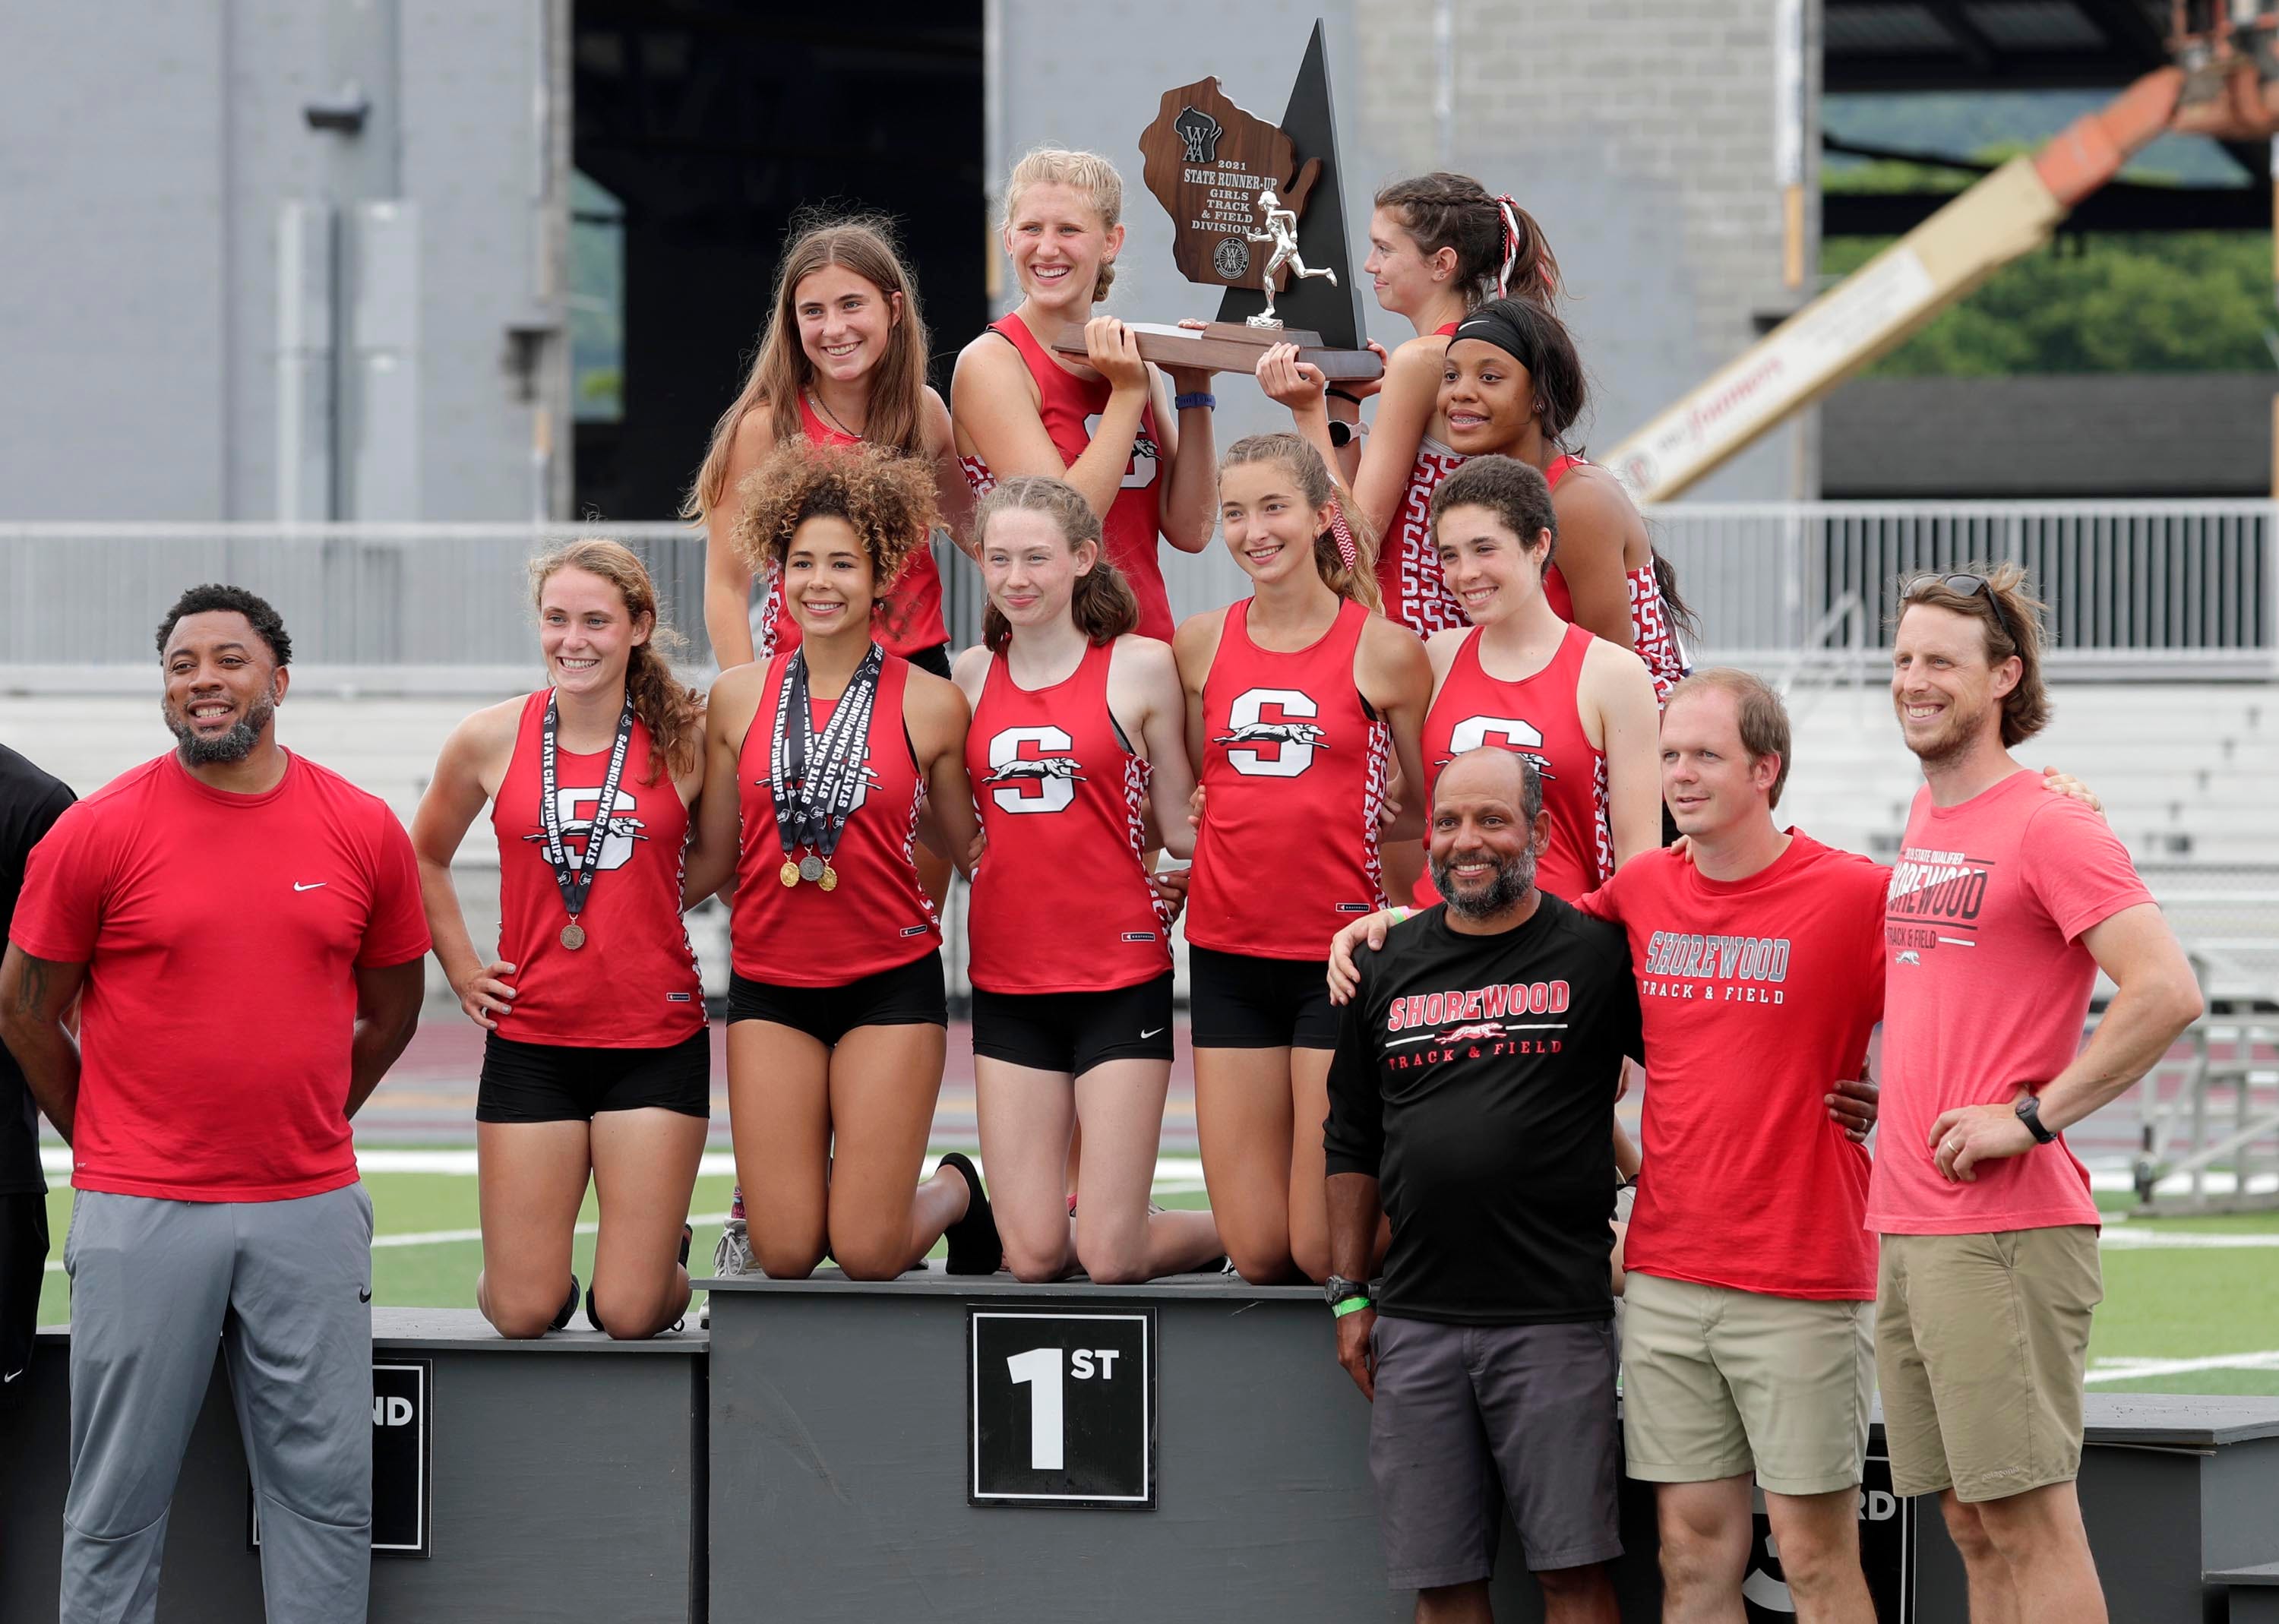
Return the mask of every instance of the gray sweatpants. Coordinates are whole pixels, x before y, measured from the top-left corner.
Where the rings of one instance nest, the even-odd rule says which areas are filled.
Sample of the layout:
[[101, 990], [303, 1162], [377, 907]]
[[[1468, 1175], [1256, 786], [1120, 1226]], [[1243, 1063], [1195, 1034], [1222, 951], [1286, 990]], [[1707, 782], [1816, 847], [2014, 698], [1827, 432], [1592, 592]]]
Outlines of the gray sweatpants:
[[222, 1345], [260, 1513], [262, 1575], [270, 1624], [364, 1624], [369, 1588], [372, 1467], [370, 1264], [372, 1207], [360, 1184], [316, 1196], [265, 1203], [197, 1203], [83, 1191], [76, 1194], [64, 1260], [73, 1283], [71, 1355], [71, 1482], [65, 1509], [60, 1617], [62, 1624], [150, 1624], [154, 1619], [167, 1518], [183, 1452], [211, 1379], [217, 1342]]

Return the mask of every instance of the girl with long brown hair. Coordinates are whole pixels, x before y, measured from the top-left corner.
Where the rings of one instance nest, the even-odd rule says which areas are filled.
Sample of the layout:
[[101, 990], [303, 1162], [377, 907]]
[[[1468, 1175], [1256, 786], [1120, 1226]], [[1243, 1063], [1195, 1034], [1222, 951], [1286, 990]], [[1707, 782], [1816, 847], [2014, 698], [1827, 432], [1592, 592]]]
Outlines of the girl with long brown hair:
[[[476, 1111], [483, 1254], [476, 1301], [502, 1335], [524, 1338], [565, 1327], [579, 1302], [572, 1265], [574, 1227], [590, 1175], [601, 1208], [587, 1314], [593, 1326], [618, 1337], [646, 1337], [676, 1322], [689, 1301], [687, 1214], [710, 1117], [710, 1046], [698, 969], [680, 918], [687, 885], [710, 889], [725, 876], [684, 873], [684, 856], [704, 777], [702, 701], [674, 676], [663, 651], [675, 644], [641, 562], [617, 541], [587, 539], [548, 553], [531, 566], [548, 686], [473, 713], [448, 739], [411, 828], [435, 954], [464, 1013], [487, 1032]], [[488, 803], [500, 863], [501, 930], [495, 957], [477, 949], [460, 907], [450, 867], [468, 828]]]
[[[1209, 1213], [1150, 1211], [1148, 1203], [1173, 1056], [1171, 906], [1153, 883], [1144, 854], [1150, 816], [1174, 858], [1191, 852], [1184, 699], [1170, 648], [1136, 632], [1140, 611], [1131, 590], [1102, 553], [1102, 525], [1080, 492], [1058, 479], [1021, 476], [1001, 483], [979, 503], [975, 532], [988, 600], [983, 645], [961, 655], [955, 677], [973, 709], [965, 754], [986, 839], [967, 915], [981, 1144], [1006, 1264], [1023, 1280], [1057, 1280], [1078, 1264], [1097, 1283], [1136, 1282], [1197, 1268], [1222, 1252]], [[1079, 1199], [1070, 1211], [1063, 1178], [1080, 1122]]]
[[[1388, 778], [1395, 762], [1406, 785], [1422, 782], [1418, 740], [1431, 683], [1423, 644], [1379, 613], [1361, 535], [1323, 456], [1302, 437], [1286, 433], [1247, 437], [1230, 449], [1219, 476], [1220, 512], [1227, 548], [1255, 586], [1251, 598], [1188, 619], [1173, 645], [1186, 696], [1188, 750], [1204, 789], [1186, 917], [1199, 1138], [1213, 1212], [1232, 1262], [1253, 1283], [1327, 1274], [1328, 1244], [1322, 1130], [1336, 1026], [1323, 977], [1330, 939], [1347, 919], [1372, 912], [1384, 891], [1377, 847]], [[1423, 820], [1414, 798], [1385, 832], [1413, 839]]]
[[[705, 624], [722, 670], [795, 646], [801, 632], [772, 578], [759, 605], [752, 605], [752, 571], [733, 540], [736, 489], [781, 443], [877, 444], [925, 463], [932, 471], [937, 508], [955, 541], [963, 535], [971, 502], [956, 460], [948, 410], [927, 383], [928, 341], [914, 280], [896, 252], [890, 223], [872, 215], [797, 226], [779, 264], [770, 318], [743, 388], [720, 417], [682, 512], [708, 528]], [[883, 647], [945, 678], [948, 669], [940, 578], [929, 547], [917, 548], [878, 600], [876, 629]]]

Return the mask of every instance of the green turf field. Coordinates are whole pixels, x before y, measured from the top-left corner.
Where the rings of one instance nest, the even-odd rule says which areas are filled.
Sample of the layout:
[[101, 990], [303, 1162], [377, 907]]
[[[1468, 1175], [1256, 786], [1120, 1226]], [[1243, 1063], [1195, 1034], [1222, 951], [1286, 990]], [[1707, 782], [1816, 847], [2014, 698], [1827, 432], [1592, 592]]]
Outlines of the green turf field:
[[[2102, 1250], [2106, 1299], [2098, 1316], [2091, 1352], [2091, 1390], [2279, 1394], [2279, 1214], [2235, 1217], [2122, 1222], [2114, 1228], [2184, 1243], [2150, 1246], [2109, 1244]], [[470, 1234], [478, 1225], [476, 1180], [460, 1174], [375, 1172], [366, 1176], [378, 1216], [373, 1265], [374, 1302], [380, 1305], [471, 1306], [480, 1245]], [[733, 1181], [724, 1176], [699, 1178], [693, 1207], [700, 1218], [691, 1265], [706, 1270]], [[60, 1322], [68, 1314], [66, 1283], [58, 1268], [71, 1194], [58, 1187], [48, 1198], [54, 1240], [42, 1304], [42, 1323]], [[589, 1227], [577, 1240], [575, 1268], [589, 1280], [594, 1239]], [[1158, 1191], [1166, 1206], [1200, 1206], [1201, 1194], [1182, 1189]], [[2272, 1245], [2209, 1246], [2206, 1238], [2273, 1237]], [[2104, 1197], [2100, 1202], [2117, 1214], [2126, 1210], [2128, 1197]], [[590, 1226], [595, 1215], [590, 1194], [581, 1222]]]

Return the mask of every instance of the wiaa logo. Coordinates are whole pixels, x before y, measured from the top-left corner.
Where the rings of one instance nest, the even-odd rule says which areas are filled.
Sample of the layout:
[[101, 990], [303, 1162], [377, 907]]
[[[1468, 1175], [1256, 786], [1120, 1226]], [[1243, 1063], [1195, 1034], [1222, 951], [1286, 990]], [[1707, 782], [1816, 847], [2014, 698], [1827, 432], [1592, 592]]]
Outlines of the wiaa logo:
[[1224, 130], [1220, 122], [1208, 113], [1189, 105], [1184, 107], [1172, 124], [1172, 130], [1180, 136], [1184, 144], [1183, 159], [1188, 163], [1215, 163], [1216, 142]]

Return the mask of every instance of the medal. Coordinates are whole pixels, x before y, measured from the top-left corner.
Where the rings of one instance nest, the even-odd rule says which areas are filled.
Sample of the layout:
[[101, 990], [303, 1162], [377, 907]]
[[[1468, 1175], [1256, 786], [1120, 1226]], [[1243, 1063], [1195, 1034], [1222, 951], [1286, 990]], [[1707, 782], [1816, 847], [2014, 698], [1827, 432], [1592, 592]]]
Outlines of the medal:
[[564, 948], [574, 951], [585, 946], [588, 933], [578, 922], [601, 862], [602, 843], [611, 837], [610, 819], [615, 808], [635, 714], [630, 694], [623, 705], [604, 781], [596, 793], [596, 806], [582, 851], [572, 852], [565, 839], [564, 809], [557, 783], [558, 701], [549, 696], [541, 730], [541, 820], [545, 854], [552, 869], [571, 921], [561, 929], [558, 938]]
[[794, 650], [779, 678], [768, 778], [784, 861], [778, 877], [787, 888], [804, 879], [828, 893], [835, 889], [839, 877], [830, 862], [864, 785], [870, 723], [882, 670], [884, 653], [874, 642], [819, 732], [815, 728], [804, 651]]

